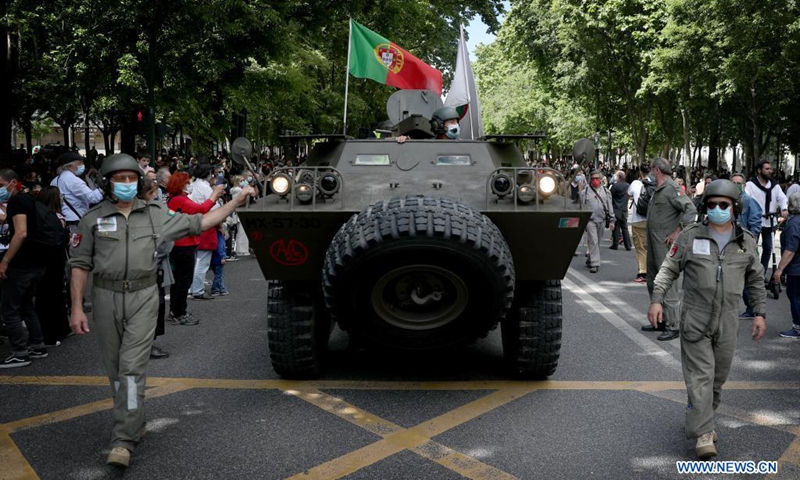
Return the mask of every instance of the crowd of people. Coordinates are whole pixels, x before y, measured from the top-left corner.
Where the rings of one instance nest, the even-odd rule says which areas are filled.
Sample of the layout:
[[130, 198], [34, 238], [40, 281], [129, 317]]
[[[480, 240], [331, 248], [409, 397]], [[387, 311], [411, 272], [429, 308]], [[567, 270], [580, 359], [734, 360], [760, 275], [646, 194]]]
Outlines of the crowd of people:
[[[12, 170], [5, 170], [6, 175], [0, 183], [0, 277], [4, 274], [12, 280], [5, 280], [1, 288], [3, 303], [3, 333], [10, 338], [16, 350], [0, 366], [4, 368], [29, 365], [31, 358], [46, 358], [48, 349], [57, 346], [72, 334], [69, 325], [70, 299], [68, 293], [71, 272], [67, 265], [70, 239], [77, 233], [80, 220], [105, 197], [100, 173], [105, 157], [95, 151], [84, 157], [73, 151], [64, 151], [55, 158], [40, 152], [27, 156]], [[160, 282], [162, 290], [160, 316], [156, 335], [163, 335], [167, 298], [171, 307], [167, 319], [176, 325], [197, 325], [200, 320], [187, 311], [187, 298], [207, 300], [228, 294], [224, 279], [224, 265], [250, 254], [249, 242], [234, 212], [214, 229], [197, 236], [188, 236], [160, 246], [158, 253]], [[166, 151], [152, 160], [146, 153], [136, 156], [146, 188], [138, 194], [141, 199], [158, 201], [168, 208], [188, 214], [209, 212], [234, 199], [249, 185], [258, 191], [254, 196], [263, 195], [261, 180], [275, 167], [285, 166], [287, 162], [265, 155], [252, 161], [259, 168], [256, 172], [239, 168], [222, 154], [206, 158], [176, 155]], [[12, 237], [35, 232], [42, 219], [41, 206], [46, 208], [64, 229], [59, 245], [49, 245], [27, 238], [16, 248]], [[167, 358], [169, 354], [154, 343], [150, 358]], [[25, 337], [10, 334], [20, 325], [25, 325]], [[88, 292], [82, 302], [87, 311], [92, 309]], [[213, 272], [210, 291], [206, 291], [208, 270]], [[14, 217], [24, 218], [30, 227], [25, 229]]]

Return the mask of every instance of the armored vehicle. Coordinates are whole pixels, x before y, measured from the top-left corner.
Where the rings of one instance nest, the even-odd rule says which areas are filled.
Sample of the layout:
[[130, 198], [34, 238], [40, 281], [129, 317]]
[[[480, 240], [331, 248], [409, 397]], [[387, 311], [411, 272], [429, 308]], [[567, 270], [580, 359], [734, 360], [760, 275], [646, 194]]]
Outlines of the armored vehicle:
[[[284, 378], [307, 378], [319, 375], [324, 366], [324, 356], [334, 323], [362, 345], [402, 350], [436, 349], [475, 341], [500, 324], [505, 361], [512, 375], [523, 378], [545, 378], [555, 371], [559, 357], [562, 329], [562, 301], [561, 284], [591, 213], [564, 197], [565, 178], [554, 169], [529, 167], [515, 144], [500, 136], [471, 140], [436, 139], [432, 126], [442, 129], [434, 114], [443, 104], [432, 92], [407, 90], [396, 92], [388, 102], [391, 138], [356, 139], [337, 134], [302, 137], [314, 142], [305, 164], [276, 169], [266, 180], [269, 194], [238, 213], [268, 285], [268, 337], [272, 367]], [[252, 149], [246, 139], [237, 139], [231, 149], [235, 161], [246, 163]], [[396, 141], [399, 136], [409, 137], [403, 144]]]

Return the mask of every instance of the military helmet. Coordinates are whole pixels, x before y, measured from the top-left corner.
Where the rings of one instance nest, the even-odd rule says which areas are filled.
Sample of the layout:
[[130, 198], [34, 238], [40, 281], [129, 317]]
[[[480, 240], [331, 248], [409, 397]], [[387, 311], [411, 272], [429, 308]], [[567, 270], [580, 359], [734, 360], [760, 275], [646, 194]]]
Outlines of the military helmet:
[[103, 161], [99, 172], [101, 177], [99, 182], [101, 187], [109, 198], [111, 198], [111, 187], [110, 176], [115, 173], [121, 171], [134, 171], [138, 176], [138, 192], [144, 191], [143, 178], [143, 173], [137, 161], [130, 155], [123, 153], [107, 156]]
[[444, 133], [445, 130], [444, 125], [445, 121], [452, 119], [459, 119], [460, 116], [455, 108], [450, 106], [444, 106], [437, 109], [432, 115], [431, 122], [433, 129], [436, 134]]
[[733, 202], [734, 206], [734, 210], [737, 215], [741, 213], [743, 206], [741, 198], [741, 193], [736, 185], [728, 179], [719, 179], [713, 181], [705, 187], [702, 199], [702, 204], [705, 205], [708, 198], [718, 196], [729, 197]]

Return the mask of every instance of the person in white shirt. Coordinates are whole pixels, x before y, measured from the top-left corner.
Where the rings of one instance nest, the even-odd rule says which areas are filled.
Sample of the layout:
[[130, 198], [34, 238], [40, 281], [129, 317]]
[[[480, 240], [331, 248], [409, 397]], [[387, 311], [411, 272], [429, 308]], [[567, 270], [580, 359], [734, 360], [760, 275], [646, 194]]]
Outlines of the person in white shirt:
[[[216, 248], [217, 239], [215, 229], [210, 229], [201, 236], [201, 244], [197, 251], [195, 269], [193, 280], [190, 290], [191, 295], [196, 299], [206, 299], [213, 298], [206, 294], [204, 284], [206, 275], [209, 269], [213, 252]], [[200, 163], [195, 169], [196, 180], [191, 184], [191, 193], [188, 197], [197, 204], [201, 204], [212, 197], [213, 191], [209, 181], [213, 176], [213, 170], [209, 164], [205, 163]], [[219, 203], [212, 207], [212, 211], [220, 207]], [[205, 248], [213, 244], [215, 248]]]
[[629, 187], [628, 192], [633, 202], [631, 222], [633, 242], [636, 253], [638, 268], [637, 275], [633, 282], [643, 284], [647, 283], [647, 246], [646, 242], [647, 234], [647, 220], [646, 216], [638, 215], [636, 207], [638, 202], [644, 185], [643, 180], [647, 179], [650, 172], [649, 166], [642, 163], [639, 167], [639, 178], [633, 181]]
[[72, 152], [67, 152], [62, 155], [60, 159], [62, 170], [60, 174], [52, 180], [51, 185], [59, 188], [63, 200], [62, 213], [72, 233], [76, 231], [78, 223], [92, 205], [99, 203], [103, 200], [103, 192], [99, 189], [91, 189], [84, 180], [79, 177], [85, 172], [84, 157]]
[[779, 213], [785, 219], [788, 215], [788, 199], [780, 187], [772, 178], [773, 169], [770, 162], [761, 160], [756, 167], [757, 175], [746, 184], [745, 192], [759, 204], [763, 213], [761, 234], [762, 238], [762, 246], [761, 263], [764, 268], [764, 272], [767, 272], [768, 263], [773, 250], [773, 233], [777, 228], [777, 220], [772, 215]]

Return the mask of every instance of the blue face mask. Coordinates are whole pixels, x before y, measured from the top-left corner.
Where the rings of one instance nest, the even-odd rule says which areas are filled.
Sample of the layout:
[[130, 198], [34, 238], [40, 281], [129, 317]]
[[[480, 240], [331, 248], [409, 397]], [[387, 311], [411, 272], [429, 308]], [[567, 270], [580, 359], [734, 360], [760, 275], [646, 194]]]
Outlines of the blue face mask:
[[731, 219], [731, 213], [732, 207], [723, 210], [718, 206], [708, 211], [707, 216], [711, 222], [718, 225], [722, 225], [729, 222]]
[[118, 200], [123, 201], [131, 201], [136, 197], [138, 189], [138, 183], [113, 183], [113, 191], [114, 195]]
[[8, 187], [2, 186], [4, 187], [0, 187], [0, 202], [4, 203], [5, 202], [9, 199], [11, 195], [7, 188]]
[[75, 175], [78, 176], [82, 175], [85, 171], [85, 165], [80, 165], [75, 172]]
[[239, 186], [242, 188], [246, 187], [248, 183], [244, 180], [243, 180], [239, 182]]
[[451, 139], [456, 139], [459, 137], [460, 131], [460, 126], [458, 125], [454, 125], [449, 127], [445, 133], [446, 136]]

